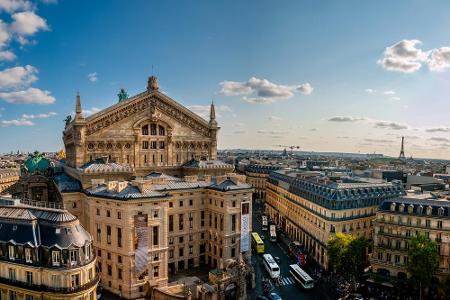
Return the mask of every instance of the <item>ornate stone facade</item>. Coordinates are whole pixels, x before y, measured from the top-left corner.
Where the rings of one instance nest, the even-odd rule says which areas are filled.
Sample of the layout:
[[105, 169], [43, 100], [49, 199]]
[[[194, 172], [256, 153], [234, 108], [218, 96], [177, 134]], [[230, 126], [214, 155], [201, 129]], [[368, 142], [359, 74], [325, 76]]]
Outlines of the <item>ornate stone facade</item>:
[[66, 161], [68, 166], [78, 168], [93, 160], [105, 157], [114, 162], [128, 164], [134, 168], [137, 173], [145, 174], [154, 169], [172, 171], [192, 159], [216, 159], [217, 147], [217, 133], [219, 128], [215, 119], [215, 111], [212, 103], [210, 122], [206, 121], [158, 90], [157, 80], [153, 76], [149, 78], [147, 91], [122, 101], [106, 109], [86, 118], [81, 114], [81, 100], [79, 95], [77, 96], [76, 113], [75, 118], [68, 123], [63, 133], [63, 138], [66, 150]]

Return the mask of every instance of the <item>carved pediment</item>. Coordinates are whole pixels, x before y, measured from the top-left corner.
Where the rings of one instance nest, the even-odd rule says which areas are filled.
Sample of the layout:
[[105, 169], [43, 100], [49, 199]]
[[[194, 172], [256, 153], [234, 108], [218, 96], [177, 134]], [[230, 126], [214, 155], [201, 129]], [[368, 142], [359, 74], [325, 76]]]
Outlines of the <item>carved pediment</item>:
[[179, 122], [181, 124], [190, 128], [194, 131], [206, 137], [210, 135], [207, 122], [197, 115], [167, 96], [156, 91], [151, 93], [143, 93], [136, 96], [127, 101], [121, 102], [115, 105], [87, 118], [86, 131], [87, 135], [90, 135], [134, 115], [146, 110], [148, 111], [149, 117], [155, 116], [156, 111], [160, 112]]

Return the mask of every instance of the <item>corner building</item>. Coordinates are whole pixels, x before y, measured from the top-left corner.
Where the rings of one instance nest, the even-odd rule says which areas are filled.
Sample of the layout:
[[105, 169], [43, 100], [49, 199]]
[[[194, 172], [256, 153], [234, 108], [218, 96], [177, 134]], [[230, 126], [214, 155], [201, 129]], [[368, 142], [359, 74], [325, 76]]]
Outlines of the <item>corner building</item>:
[[375, 230], [374, 249], [370, 260], [374, 272], [385, 276], [389, 276], [400, 279], [405, 279], [411, 275], [407, 272], [408, 260], [408, 254], [410, 239], [415, 236], [420, 234], [438, 243], [439, 265], [438, 270], [434, 276], [440, 283], [444, 284], [450, 274], [450, 202], [446, 199], [431, 199], [431, 195], [425, 198], [421, 195], [412, 195], [388, 200], [381, 205], [374, 223]]
[[149, 296], [155, 288], [167, 286], [170, 274], [196, 266], [207, 265], [212, 268], [220, 267], [228, 258], [250, 257], [251, 205], [253, 188], [245, 182], [245, 176], [233, 173], [233, 166], [216, 160], [218, 126], [215, 115], [215, 106], [211, 103], [210, 120], [206, 121], [159, 91], [156, 78], [152, 76], [148, 81], [147, 90], [135, 96], [128, 98], [122, 96], [117, 104], [86, 118], [81, 113], [81, 98], [77, 95], [75, 119], [68, 119], [63, 135], [67, 156], [67, 162], [61, 165], [65, 174], [54, 176], [55, 184], [62, 195], [64, 206], [77, 216], [93, 236], [101, 277], [101, 286], [107, 290], [128, 299], [134, 299]]
[[76, 217], [65, 210], [36, 207], [22, 204], [14, 205], [5, 205], [5, 201], [1, 199], [0, 210], [0, 287], [1, 299], [18, 300], [29, 300], [72, 299], [93, 300], [97, 298], [96, 288], [100, 278], [96, 268], [96, 259], [91, 235], [83, 228]]
[[307, 172], [288, 170], [281, 170], [270, 173], [266, 187], [266, 197], [265, 208], [270, 217], [285, 230], [290, 238], [301, 243], [312, 257], [324, 268], [328, 268], [327, 249], [327, 243], [330, 237], [338, 232], [342, 232], [373, 239], [373, 223], [378, 206], [385, 200], [400, 196], [403, 192], [401, 185], [390, 183], [382, 183], [373, 179], [346, 177], [328, 177], [319, 172]]

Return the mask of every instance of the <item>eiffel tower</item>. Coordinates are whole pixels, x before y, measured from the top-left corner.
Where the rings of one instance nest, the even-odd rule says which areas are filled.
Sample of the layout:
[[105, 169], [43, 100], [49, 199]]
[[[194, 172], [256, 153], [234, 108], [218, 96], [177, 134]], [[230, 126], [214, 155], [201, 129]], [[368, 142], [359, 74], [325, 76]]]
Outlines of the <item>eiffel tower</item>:
[[406, 157], [405, 158], [404, 147], [404, 137], [402, 136], [401, 148], [399, 156], [399, 159], [405, 159]]

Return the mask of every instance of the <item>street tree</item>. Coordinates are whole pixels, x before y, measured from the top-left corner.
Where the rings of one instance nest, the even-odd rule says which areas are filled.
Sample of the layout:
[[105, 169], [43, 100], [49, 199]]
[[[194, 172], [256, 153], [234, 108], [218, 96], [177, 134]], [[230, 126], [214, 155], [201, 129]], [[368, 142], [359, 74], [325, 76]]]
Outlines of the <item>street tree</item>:
[[434, 274], [438, 270], [439, 262], [439, 256], [437, 243], [422, 235], [418, 235], [413, 237], [410, 241], [410, 245], [408, 253], [408, 271], [411, 275], [411, 279], [415, 282], [419, 284], [420, 295], [420, 299], [422, 299], [422, 287], [428, 287]]
[[328, 241], [328, 258], [330, 266], [336, 271], [346, 275], [351, 281], [354, 288], [356, 283], [356, 278], [362, 274], [366, 263], [366, 257], [368, 242], [364, 237], [357, 237], [350, 234], [338, 233]]

